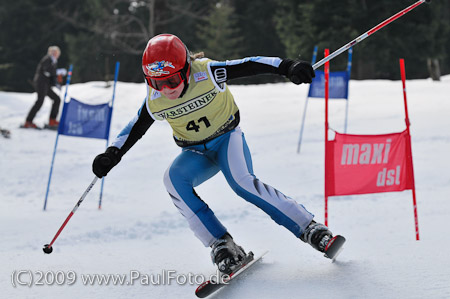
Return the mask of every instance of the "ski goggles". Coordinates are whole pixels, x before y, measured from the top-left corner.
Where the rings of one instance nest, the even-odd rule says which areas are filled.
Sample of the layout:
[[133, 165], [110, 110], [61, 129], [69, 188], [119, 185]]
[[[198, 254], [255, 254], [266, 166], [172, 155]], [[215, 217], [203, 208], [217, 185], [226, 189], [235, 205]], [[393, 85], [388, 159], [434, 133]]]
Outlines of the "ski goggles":
[[162, 91], [163, 88], [166, 87], [169, 89], [174, 89], [180, 86], [181, 84], [184, 80], [180, 72], [178, 72], [168, 77], [160, 78], [153, 78], [149, 76], [144, 76], [149, 86], [158, 91]]

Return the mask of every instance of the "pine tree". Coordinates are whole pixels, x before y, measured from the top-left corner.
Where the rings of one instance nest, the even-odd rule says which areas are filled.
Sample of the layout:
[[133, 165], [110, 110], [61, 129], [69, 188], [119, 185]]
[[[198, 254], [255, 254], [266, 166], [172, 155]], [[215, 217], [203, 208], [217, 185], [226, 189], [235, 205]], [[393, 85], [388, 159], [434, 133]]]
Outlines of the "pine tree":
[[202, 52], [203, 50], [206, 56], [213, 59], [219, 60], [239, 58], [242, 50], [242, 45], [243, 39], [236, 24], [237, 21], [234, 17], [234, 9], [227, 1], [222, 1], [217, 3], [213, 6], [205, 24], [198, 26], [197, 36], [203, 46]]

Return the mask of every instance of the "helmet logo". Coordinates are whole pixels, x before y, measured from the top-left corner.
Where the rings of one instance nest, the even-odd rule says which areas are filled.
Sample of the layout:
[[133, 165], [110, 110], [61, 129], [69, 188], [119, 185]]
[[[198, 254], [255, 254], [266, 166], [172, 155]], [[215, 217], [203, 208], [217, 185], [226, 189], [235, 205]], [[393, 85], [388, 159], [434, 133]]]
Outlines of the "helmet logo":
[[163, 69], [166, 67], [175, 68], [172, 63], [173, 62], [163, 61], [165, 60], [161, 61], [156, 61], [152, 63], [147, 65], [146, 67], [148, 71], [150, 76], [158, 76], [170, 74], [170, 72], [166, 70]]

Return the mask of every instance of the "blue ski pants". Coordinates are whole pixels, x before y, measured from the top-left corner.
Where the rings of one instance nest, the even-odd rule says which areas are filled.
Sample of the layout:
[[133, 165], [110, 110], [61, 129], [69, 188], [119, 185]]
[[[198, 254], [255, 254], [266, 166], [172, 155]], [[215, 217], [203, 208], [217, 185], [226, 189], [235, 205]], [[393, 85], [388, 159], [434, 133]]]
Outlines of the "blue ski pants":
[[175, 205], [187, 220], [191, 229], [205, 246], [211, 246], [216, 240], [224, 235], [227, 231], [208, 206], [197, 194], [194, 188], [212, 177], [221, 170], [231, 188], [241, 197], [260, 208], [272, 218], [275, 222], [291, 231], [298, 238], [314, 217], [304, 207], [274, 188], [260, 181], [253, 173], [251, 155], [242, 132], [238, 126], [237, 128], [204, 144], [191, 146], [183, 148], [181, 153], [168, 168], [164, 176], [164, 182], [167, 190]]

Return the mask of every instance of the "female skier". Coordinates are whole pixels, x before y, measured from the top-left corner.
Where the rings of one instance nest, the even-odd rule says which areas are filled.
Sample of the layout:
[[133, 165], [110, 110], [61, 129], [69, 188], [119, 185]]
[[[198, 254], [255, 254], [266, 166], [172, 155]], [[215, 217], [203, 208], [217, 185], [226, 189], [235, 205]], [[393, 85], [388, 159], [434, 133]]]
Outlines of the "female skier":
[[310, 63], [275, 57], [253, 57], [222, 62], [203, 58], [203, 53], [192, 54], [178, 37], [170, 34], [160, 34], [150, 39], [143, 53], [142, 68], [148, 87], [148, 94], [137, 114], [121, 132], [103, 154], [97, 155], [93, 162], [93, 171], [97, 177], [102, 178], [119, 162], [124, 154], [142, 137], [155, 120], [166, 120], [172, 126], [175, 143], [182, 148], [181, 153], [168, 168], [164, 176], [164, 184], [174, 204], [189, 223], [190, 227], [203, 244], [212, 248], [211, 259], [221, 272], [229, 274], [239, 267], [246, 254], [242, 248], [234, 243], [233, 239], [205, 202], [197, 195], [194, 188], [221, 171], [232, 189], [241, 197], [257, 206], [265, 212], [277, 223], [283, 226], [303, 241], [308, 243], [318, 250], [324, 253], [328, 242], [332, 239], [332, 234], [327, 227], [314, 221], [313, 216], [304, 207], [274, 188], [260, 181], [253, 173], [251, 155], [243, 134], [239, 126], [239, 110], [226, 84], [227, 80], [265, 73], [271, 73], [287, 76], [294, 84], [310, 83], [315, 75]]

